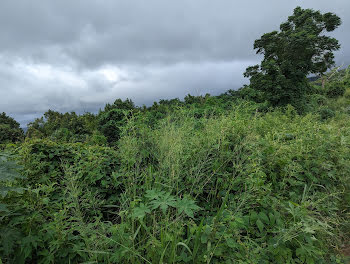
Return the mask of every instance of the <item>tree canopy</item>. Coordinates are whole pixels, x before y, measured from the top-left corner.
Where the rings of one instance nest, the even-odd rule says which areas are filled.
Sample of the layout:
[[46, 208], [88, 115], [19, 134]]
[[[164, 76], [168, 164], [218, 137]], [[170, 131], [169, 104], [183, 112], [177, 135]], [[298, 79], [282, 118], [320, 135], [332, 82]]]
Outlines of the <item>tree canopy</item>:
[[125, 123], [126, 116], [132, 112], [135, 108], [135, 106], [131, 99], [127, 99], [123, 101], [117, 98], [113, 104], [106, 104], [104, 110], [99, 112], [98, 117], [98, 127], [101, 132], [106, 138], [109, 143], [114, 142], [120, 138], [121, 128]]
[[310, 74], [316, 74], [321, 75], [334, 65], [334, 56], [333, 52], [340, 48], [338, 41], [334, 38], [325, 35], [322, 33], [335, 30], [341, 23], [340, 17], [332, 13], [327, 13], [323, 14], [318, 11], [298, 7], [294, 9], [293, 15], [288, 17], [288, 20], [280, 25], [280, 31], [275, 31], [264, 34], [261, 38], [256, 40], [254, 44], [257, 54], [262, 54], [264, 57], [260, 65], [248, 67], [243, 76], [250, 78], [250, 88], [262, 92], [265, 100], [269, 101], [272, 106], [281, 106], [289, 104], [296, 106], [303, 100], [303, 96], [307, 93], [310, 86], [307, 77]]
[[8, 116], [5, 112], [4, 112], [0, 114], [0, 143], [13, 142], [20, 141], [23, 137], [23, 131], [20, 127], [20, 124], [12, 118]]

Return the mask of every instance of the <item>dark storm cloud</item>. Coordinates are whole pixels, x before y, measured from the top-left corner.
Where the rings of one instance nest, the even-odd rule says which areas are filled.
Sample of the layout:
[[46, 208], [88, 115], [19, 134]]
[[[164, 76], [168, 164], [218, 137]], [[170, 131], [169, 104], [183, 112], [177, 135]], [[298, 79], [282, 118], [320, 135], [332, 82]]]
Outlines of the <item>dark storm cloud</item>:
[[337, 64], [350, 64], [349, 32], [350, 20], [347, 15], [350, 11], [350, 0], [251, 0], [243, 1], [221, 0], [216, 1], [208, 0], [193, 1], [185, 0], [172, 1], [156, 0], [139, 1], [134, 0], [126, 1], [99, 0], [19, 1], [3, 1], [0, 6], [0, 111], [9, 112], [23, 122], [50, 108], [61, 111], [95, 111], [107, 101], [111, 102], [116, 98], [132, 98], [137, 104], [148, 104], [160, 98], [178, 97], [182, 98], [185, 94], [219, 93], [231, 88], [239, 88], [245, 81], [242, 76], [244, 68], [259, 61], [253, 49], [253, 42], [264, 33], [277, 29], [297, 5], [304, 7], [334, 12], [342, 18], [344, 24], [331, 35], [340, 40], [342, 48], [336, 55]]

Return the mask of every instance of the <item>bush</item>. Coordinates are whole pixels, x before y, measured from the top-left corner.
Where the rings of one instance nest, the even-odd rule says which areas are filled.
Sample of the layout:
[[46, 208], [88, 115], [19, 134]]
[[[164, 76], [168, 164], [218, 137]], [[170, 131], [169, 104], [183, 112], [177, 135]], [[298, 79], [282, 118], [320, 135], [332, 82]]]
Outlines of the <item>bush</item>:
[[327, 83], [325, 87], [326, 89], [326, 94], [328, 98], [337, 98], [343, 96], [346, 90], [346, 86], [341, 82], [332, 82], [328, 84]]
[[[120, 203], [118, 195], [121, 191], [114, 173], [118, 166], [118, 161], [115, 151], [104, 147], [83, 145], [78, 143], [74, 144], [60, 144], [47, 140], [32, 140], [23, 144], [18, 153], [19, 161], [23, 165], [22, 174], [26, 178], [19, 181], [25, 189], [24, 194], [11, 193], [1, 200], [8, 204], [9, 212], [1, 212], [2, 220], [0, 227], [1, 232], [0, 245], [0, 254], [5, 262], [20, 263], [27, 261], [49, 263], [53, 261], [61, 263], [71, 262], [76, 263], [89, 259], [90, 253], [85, 251], [99, 245], [94, 241], [97, 230], [101, 231], [98, 220], [102, 218], [106, 221], [113, 219], [114, 214], [107, 205], [111, 204], [116, 205]], [[95, 229], [93, 233], [88, 232], [91, 228]]]
[[323, 105], [327, 104], [327, 97], [324, 96], [320, 94], [313, 94], [309, 96], [309, 100], [310, 102], [315, 108]]
[[[346, 99], [350, 99], [350, 89], [346, 89], [344, 93], [344, 96]], [[350, 83], [349, 86], [347, 87], [350, 87]]]
[[320, 108], [319, 111], [320, 116], [321, 120], [326, 120], [330, 118], [333, 118], [335, 115], [334, 111], [326, 107], [322, 107], [324, 108]]

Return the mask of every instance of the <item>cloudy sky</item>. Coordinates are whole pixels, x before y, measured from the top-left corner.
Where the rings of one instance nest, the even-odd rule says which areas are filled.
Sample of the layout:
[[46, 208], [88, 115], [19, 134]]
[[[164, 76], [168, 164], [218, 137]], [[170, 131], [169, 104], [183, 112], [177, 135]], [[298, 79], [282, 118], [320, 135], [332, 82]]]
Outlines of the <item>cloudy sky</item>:
[[343, 25], [331, 34], [341, 41], [342, 48], [336, 55], [337, 64], [350, 64], [350, 0], [344, 0], [196, 0], [65, 0], [29, 1], [12, 0], [0, 2], [0, 112], [4, 111], [18, 120], [22, 125], [50, 109], [60, 111], [95, 112], [107, 102], [112, 102], [117, 98], [131, 98], [137, 105], [148, 104], [163, 98], [183, 97], [189, 93], [196, 95], [208, 93], [215, 95], [230, 89], [236, 89], [247, 83], [242, 74], [247, 66], [258, 63], [261, 58], [253, 51], [253, 42], [263, 34], [278, 29], [280, 23], [286, 20], [296, 6], [316, 9], [326, 12], [334, 12], [342, 18]]

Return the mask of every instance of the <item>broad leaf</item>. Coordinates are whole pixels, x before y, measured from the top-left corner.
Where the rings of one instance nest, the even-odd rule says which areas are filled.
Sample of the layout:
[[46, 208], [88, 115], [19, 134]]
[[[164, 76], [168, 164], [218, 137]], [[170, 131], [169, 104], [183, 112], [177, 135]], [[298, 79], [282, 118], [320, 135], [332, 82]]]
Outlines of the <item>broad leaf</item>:
[[147, 205], [146, 205], [142, 203], [141, 202], [139, 207], [135, 207], [133, 210], [132, 216], [133, 218], [137, 218], [141, 219], [147, 214], [145, 213], [149, 213], [151, 212]]
[[179, 214], [184, 213], [188, 216], [192, 218], [194, 217], [194, 212], [195, 212], [201, 209], [201, 208], [194, 203], [196, 202], [192, 200], [185, 197], [181, 200], [178, 200], [176, 203], [176, 207], [178, 211]]
[[176, 203], [176, 199], [169, 193], [165, 193], [154, 200], [150, 202], [151, 208], [151, 209], [155, 209], [159, 208], [161, 209], [164, 214], [165, 212], [169, 206], [174, 207], [175, 207]]

